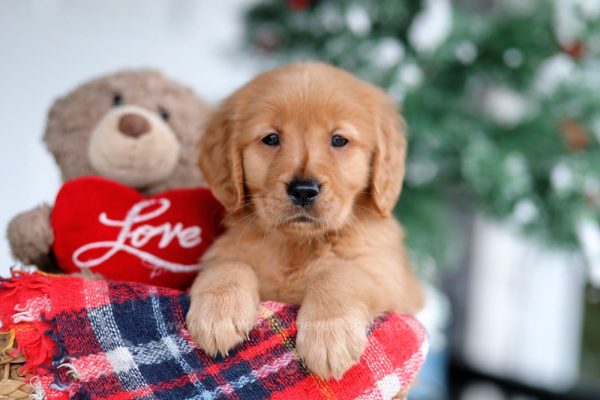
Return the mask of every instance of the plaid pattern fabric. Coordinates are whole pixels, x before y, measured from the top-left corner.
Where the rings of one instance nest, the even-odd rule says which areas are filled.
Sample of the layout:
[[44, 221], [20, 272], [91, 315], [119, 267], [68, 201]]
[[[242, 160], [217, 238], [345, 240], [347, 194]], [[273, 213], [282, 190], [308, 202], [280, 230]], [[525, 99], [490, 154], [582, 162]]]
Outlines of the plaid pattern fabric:
[[28, 359], [24, 369], [35, 375], [33, 381], [39, 395], [45, 395], [47, 399], [205, 399], [389, 399], [410, 386], [424, 360], [426, 349], [426, 336], [422, 326], [411, 317], [389, 315], [376, 320], [370, 328], [368, 347], [361, 359], [340, 381], [323, 380], [307, 371], [294, 349], [296, 307], [272, 302], [261, 303], [259, 320], [247, 341], [232, 351], [229, 357], [213, 359], [193, 345], [184, 323], [189, 301], [185, 294], [174, 290], [137, 284], [84, 279], [75, 277], [36, 274], [19, 274], [0, 282], [0, 330], [15, 332], [17, 343]]

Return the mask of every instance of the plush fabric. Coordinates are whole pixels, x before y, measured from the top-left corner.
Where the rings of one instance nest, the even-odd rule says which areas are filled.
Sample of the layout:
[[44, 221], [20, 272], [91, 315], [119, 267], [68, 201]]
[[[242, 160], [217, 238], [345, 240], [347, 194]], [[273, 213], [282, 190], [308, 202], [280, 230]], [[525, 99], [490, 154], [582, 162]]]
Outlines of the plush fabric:
[[217, 236], [223, 209], [207, 188], [174, 189], [159, 194], [144, 196], [137, 191], [120, 183], [100, 177], [90, 176], [75, 179], [65, 183], [59, 192], [51, 216], [51, 223], [54, 239], [52, 247], [59, 267], [66, 272], [81, 272], [85, 269], [109, 279], [137, 282], [180, 289], [189, 288], [199, 269], [198, 261]]
[[52, 265], [52, 258], [47, 249], [50, 249], [54, 239], [50, 223], [49, 224], [52, 207], [44, 203], [33, 208], [16, 216], [9, 222], [6, 235], [9, 241], [13, 258], [17, 259], [25, 265], [35, 265], [41, 268], [50, 269]]
[[82, 399], [278, 399], [389, 399], [410, 386], [424, 360], [426, 349], [426, 335], [421, 325], [411, 317], [387, 315], [376, 320], [369, 330], [369, 344], [358, 365], [354, 366], [340, 381], [323, 380], [309, 373], [298, 358], [294, 348], [296, 307], [267, 301], [261, 305], [259, 321], [246, 342], [234, 349], [229, 357], [213, 359], [194, 346], [184, 324], [189, 301], [185, 294], [175, 290], [137, 284], [85, 279], [77, 277], [17, 273], [14, 277], [0, 282], [0, 330], [14, 332], [19, 348], [28, 359], [23, 371], [38, 375], [33, 380], [38, 395], [51, 399], [77, 398]]

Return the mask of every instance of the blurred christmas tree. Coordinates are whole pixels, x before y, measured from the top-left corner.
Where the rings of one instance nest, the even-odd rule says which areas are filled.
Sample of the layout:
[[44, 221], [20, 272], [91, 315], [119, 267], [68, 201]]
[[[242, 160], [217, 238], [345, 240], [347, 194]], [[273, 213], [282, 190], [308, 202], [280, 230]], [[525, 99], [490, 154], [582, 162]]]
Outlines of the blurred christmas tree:
[[432, 257], [439, 262], [451, 259], [454, 235], [451, 205], [455, 196], [466, 198], [479, 210], [498, 219], [511, 221], [525, 232], [531, 232], [555, 246], [581, 250], [587, 228], [596, 229], [600, 216], [600, 2], [594, 0], [534, 1], [473, 2], [457, 5], [447, 0], [404, 1], [390, 0], [263, 0], [247, 13], [248, 40], [253, 48], [270, 55], [276, 63], [300, 59], [318, 59], [340, 66], [385, 89], [399, 101], [409, 124], [409, 152], [406, 183], [397, 211], [407, 230], [409, 244], [422, 263]]

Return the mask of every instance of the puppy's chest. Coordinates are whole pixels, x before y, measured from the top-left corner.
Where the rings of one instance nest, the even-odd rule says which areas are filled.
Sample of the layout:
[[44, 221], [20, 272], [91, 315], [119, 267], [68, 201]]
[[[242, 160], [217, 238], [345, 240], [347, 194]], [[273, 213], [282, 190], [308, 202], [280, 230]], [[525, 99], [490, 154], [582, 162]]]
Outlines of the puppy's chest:
[[[306, 246], [286, 246], [271, 253], [271, 257], [265, 257], [265, 262], [258, 264], [255, 268], [258, 275], [262, 300], [272, 300], [300, 304], [304, 295], [307, 287], [309, 283], [307, 271], [313, 263], [317, 262], [323, 250], [308, 245]], [[269, 254], [266, 248], [265, 253]]]

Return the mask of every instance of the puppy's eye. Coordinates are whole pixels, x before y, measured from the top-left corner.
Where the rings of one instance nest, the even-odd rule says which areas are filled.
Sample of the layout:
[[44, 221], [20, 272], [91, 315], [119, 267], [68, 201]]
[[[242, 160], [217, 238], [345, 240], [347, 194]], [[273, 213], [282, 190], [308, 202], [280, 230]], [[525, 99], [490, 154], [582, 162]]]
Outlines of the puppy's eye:
[[170, 117], [170, 115], [168, 111], [161, 107], [159, 107], [159, 114], [164, 121], [168, 122]]
[[277, 146], [280, 144], [280, 140], [279, 135], [275, 133], [271, 133], [263, 138], [262, 141], [265, 144], [269, 146]]
[[334, 135], [331, 140], [331, 145], [336, 148], [343, 147], [348, 143], [348, 140], [345, 138], [339, 135]]
[[119, 94], [114, 94], [113, 99], [113, 106], [119, 106], [123, 104], [123, 96]]

